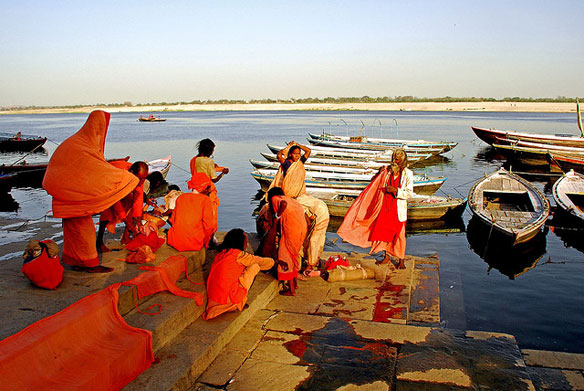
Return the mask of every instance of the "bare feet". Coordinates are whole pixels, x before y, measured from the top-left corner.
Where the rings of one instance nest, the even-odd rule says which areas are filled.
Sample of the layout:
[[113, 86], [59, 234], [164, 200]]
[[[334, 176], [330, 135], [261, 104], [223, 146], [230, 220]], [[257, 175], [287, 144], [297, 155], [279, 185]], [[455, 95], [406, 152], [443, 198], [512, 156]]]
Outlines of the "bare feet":
[[386, 264], [390, 263], [391, 259], [389, 255], [387, 253], [382, 260], [375, 263], [379, 265]]
[[280, 291], [280, 295], [287, 296], [295, 296], [295, 292], [294, 292], [289, 289], [285, 290], [281, 292]]
[[102, 245], [97, 245], [97, 252], [100, 253], [106, 253], [112, 251], [104, 244], [100, 244]]
[[399, 259], [398, 265], [395, 267], [398, 269], [406, 269], [406, 267], [404, 263], [404, 259]]

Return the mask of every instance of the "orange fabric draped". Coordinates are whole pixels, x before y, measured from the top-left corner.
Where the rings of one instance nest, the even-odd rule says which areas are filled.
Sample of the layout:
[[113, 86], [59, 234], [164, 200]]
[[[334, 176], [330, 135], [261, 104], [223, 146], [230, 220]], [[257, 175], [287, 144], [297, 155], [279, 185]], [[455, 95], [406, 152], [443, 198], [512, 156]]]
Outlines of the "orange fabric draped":
[[169, 220], [172, 225], [168, 232], [167, 238], [168, 244], [180, 251], [197, 251], [207, 246], [213, 234], [217, 229], [217, 219], [215, 210], [208, 196], [202, 194], [184, 193], [177, 198], [175, 208]]
[[382, 204], [383, 194], [379, 188], [383, 185], [388, 171], [384, 169], [380, 174], [376, 176], [366, 188], [361, 193], [349, 209], [342, 223], [336, 233], [344, 240], [354, 245], [364, 248], [371, 247], [372, 243], [369, 239], [373, 224], [380, 212]]
[[18, 333], [0, 341], [0, 376], [2, 390], [114, 390], [121, 389], [149, 367], [153, 361], [151, 332], [129, 326], [118, 312], [118, 290], [121, 284], [115, 284], [105, 289], [86, 297], [57, 313], [33, 324]]
[[180, 255], [176, 255], [168, 258], [163, 262], [157, 266], [141, 266], [139, 270], [145, 270], [146, 272], [142, 273], [133, 279], [122, 283], [127, 286], [136, 286], [138, 295], [138, 299], [160, 292], [167, 290], [177, 296], [194, 299], [198, 306], [203, 303], [203, 297], [201, 293], [182, 290], [176, 286], [176, 282], [179, 276], [183, 273], [187, 274], [187, 267], [186, 258]]
[[217, 254], [211, 268], [207, 282], [207, 294], [209, 299], [220, 304], [237, 303], [241, 302], [247, 294], [247, 290], [239, 282], [239, 278], [246, 267], [236, 261], [242, 251], [237, 249], [230, 249]]
[[43, 187], [53, 198], [53, 215], [58, 218], [67, 218], [85, 216], [89, 216], [103, 211], [128, 194], [138, 185], [138, 179], [127, 171], [115, 167], [104, 159], [105, 141], [110, 117], [109, 113], [101, 111], [93, 111], [84, 126], [76, 133], [59, 145], [53, 154], [49, 162], [43, 182]]
[[306, 194], [305, 177], [305, 170], [303, 161], [298, 160], [290, 165], [285, 176], [284, 176], [282, 168], [280, 167], [269, 187], [268, 191], [273, 187], [281, 187], [286, 195], [293, 198]]
[[63, 232], [63, 243], [62, 262], [72, 266], [93, 267], [99, 265], [99, 260], [96, 245], [96, 233], [94, 223], [91, 216], [82, 216], [84, 217], [66, 218], [62, 220]]
[[278, 266], [278, 280], [290, 280], [297, 277], [300, 266], [300, 256], [301, 252], [307, 232], [307, 224], [303, 206], [297, 201], [287, 196], [273, 196], [272, 201], [273, 209], [277, 211], [282, 201], [286, 201], [287, 205], [279, 220], [280, 228], [281, 235], [278, 250], [278, 260], [286, 262], [289, 270], [283, 270], [281, 266]]

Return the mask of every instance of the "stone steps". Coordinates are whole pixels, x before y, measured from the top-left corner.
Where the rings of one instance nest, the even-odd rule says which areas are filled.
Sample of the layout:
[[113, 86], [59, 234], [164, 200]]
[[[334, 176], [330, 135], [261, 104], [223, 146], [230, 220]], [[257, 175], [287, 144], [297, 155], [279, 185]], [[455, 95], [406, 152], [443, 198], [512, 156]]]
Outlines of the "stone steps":
[[[155, 294], [139, 305], [143, 309], [152, 304], [162, 304], [162, 312], [158, 315], [150, 316], [139, 313], [134, 309], [124, 317], [130, 325], [150, 330], [153, 334], [153, 348], [156, 362], [123, 389], [128, 390], [187, 390], [219, 354], [229, 342], [254, 315], [268, 304], [277, 293], [278, 287], [277, 281], [273, 277], [260, 273], [257, 277], [248, 294], [248, 308], [241, 312], [226, 313], [210, 321], [204, 321], [200, 316], [204, 310], [204, 305], [199, 307], [191, 300], [164, 293]], [[194, 287], [190, 282], [181, 280], [177, 285], [182, 289], [189, 290], [204, 291], [203, 285]], [[200, 270], [193, 273], [191, 279], [195, 281], [202, 281], [204, 275]]]

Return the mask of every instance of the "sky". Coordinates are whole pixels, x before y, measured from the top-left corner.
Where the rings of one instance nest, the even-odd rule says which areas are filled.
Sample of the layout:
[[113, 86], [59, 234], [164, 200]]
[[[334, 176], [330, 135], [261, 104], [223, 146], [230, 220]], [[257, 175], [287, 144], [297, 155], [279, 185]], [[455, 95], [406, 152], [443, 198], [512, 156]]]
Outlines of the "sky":
[[428, 97], [521, 97], [528, 98], [584, 96], [584, 4], [580, 1], [500, 0], [428, 1], [417, 0], [255, 1], [172, 1], [56, 1], [0, 0], [2, 19], [0, 26], [0, 106], [47, 106], [130, 102], [135, 103], [183, 102], [212, 99], [282, 99], [316, 97], [405, 96]]

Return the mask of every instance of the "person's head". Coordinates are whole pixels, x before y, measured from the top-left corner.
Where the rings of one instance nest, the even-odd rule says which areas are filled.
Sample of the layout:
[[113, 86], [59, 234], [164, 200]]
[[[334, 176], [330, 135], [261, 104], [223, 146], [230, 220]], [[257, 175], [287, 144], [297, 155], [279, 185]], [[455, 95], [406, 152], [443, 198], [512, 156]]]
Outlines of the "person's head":
[[301, 148], [297, 145], [293, 145], [289, 150], [287, 159], [292, 160], [290, 161], [294, 162], [298, 161], [301, 157], [302, 155], [301, 152]]
[[165, 181], [163, 176], [161, 172], [159, 171], [155, 171], [146, 176], [150, 183], [150, 187], [151, 191], [157, 188], [162, 185]]
[[180, 191], [180, 189], [178, 185], [172, 184], [168, 186], [168, 190], [171, 191], [173, 190]]
[[199, 157], [200, 156], [210, 157], [213, 154], [215, 146], [215, 145], [212, 140], [211, 140], [207, 138], [207, 139], [200, 140], [197, 145]]
[[135, 176], [139, 178], [137, 179], [144, 180], [149, 176], [148, 172], [149, 170], [148, 166], [145, 162], [141, 161], [140, 161], [133, 163], [130, 167], [128, 171], [135, 175]]
[[406, 166], [407, 168], [407, 155], [404, 149], [400, 148], [398, 148], [393, 151], [392, 162], [396, 163], [399, 167], [400, 171], [402, 171]]
[[272, 187], [268, 192], [268, 201], [271, 207], [272, 205], [272, 198], [275, 196], [284, 196], [285, 194], [282, 188], [278, 187]]
[[239, 228], [236, 228], [229, 231], [225, 236], [223, 242], [220, 246], [221, 250], [236, 249], [244, 251], [247, 245], [247, 236], [243, 230]]

